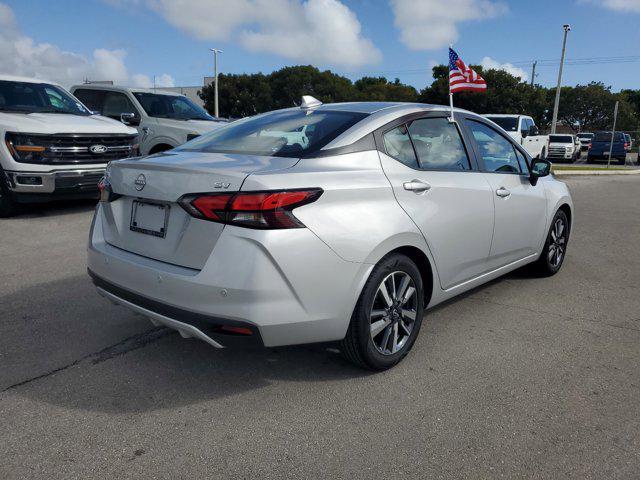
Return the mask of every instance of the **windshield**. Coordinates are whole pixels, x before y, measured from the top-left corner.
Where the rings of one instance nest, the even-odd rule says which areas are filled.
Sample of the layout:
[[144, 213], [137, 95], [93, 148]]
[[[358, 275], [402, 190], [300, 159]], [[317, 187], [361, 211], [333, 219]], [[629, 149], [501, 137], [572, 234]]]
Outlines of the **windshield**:
[[50, 84], [0, 80], [0, 111], [6, 112], [33, 113], [55, 113], [79, 115], [89, 115], [92, 113], [87, 109], [75, 98], [61, 88]]
[[573, 139], [571, 136], [565, 135], [550, 135], [549, 138], [550, 143], [573, 143]]
[[517, 131], [518, 117], [486, 117], [490, 120], [497, 124], [505, 130], [508, 131]]
[[[594, 141], [601, 142], [611, 142], [612, 136], [612, 132], [597, 132], [594, 137]], [[622, 133], [618, 132], [616, 132], [615, 136], [614, 141], [619, 142], [624, 142], [624, 137]]]
[[346, 130], [368, 115], [363, 113], [328, 111], [280, 110], [238, 121], [202, 136], [174, 150], [248, 154], [269, 156], [298, 157], [317, 151]]
[[593, 138], [594, 134], [590, 133], [581, 133], [577, 134], [578, 138], [583, 139], [589, 139]]
[[182, 96], [140, 92], [134, 92], [134, 95], [140, 103], [145, 111], [150, 117], [165, 118], [184, 120], [201, 120], [212, 121], [215, 119], [204, 110], [186, 97]]

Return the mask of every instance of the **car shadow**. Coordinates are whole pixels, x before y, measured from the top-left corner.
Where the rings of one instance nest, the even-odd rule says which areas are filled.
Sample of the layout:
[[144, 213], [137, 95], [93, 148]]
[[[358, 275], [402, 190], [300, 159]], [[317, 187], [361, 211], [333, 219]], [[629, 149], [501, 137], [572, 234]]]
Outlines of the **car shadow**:
[[[7, 312], [7, 321], [0, 323], [0, 346], [8, 346], [3, 359], [4, 365], [0, 395], [20, 395], [38, 401], [74, 409], [107, 412], [136, 412], [184, 406], [208, 400], [233, 396], [245, 391], [265, 388], [275, 382], [291, 382], [312, 383], [347, 380], [374, 374], [355, 367], [343, 359], [332, 345], [320, 344], [264, 349], [216, 349], [197, 339], [184, 339], [172, 330], [154, 327], [149, 321], [107, 301], [95, 292], [88, 277], [78, 276], [61, 281], [46, 283], [0, 297], [0, 304], [13, 306]], [[39, 299], [37, 312], [31, 309], [33, 299]]]
[[74, 200], [54, 201], [50, 202], [21, 204], [18, 213], [14, 216], [4, 220], [6, 221], [16, 219], [29, 219], [46, 217], [61, 216], [85, 212], [93, 210], [97, 204], [97, 199], [80, 199]]

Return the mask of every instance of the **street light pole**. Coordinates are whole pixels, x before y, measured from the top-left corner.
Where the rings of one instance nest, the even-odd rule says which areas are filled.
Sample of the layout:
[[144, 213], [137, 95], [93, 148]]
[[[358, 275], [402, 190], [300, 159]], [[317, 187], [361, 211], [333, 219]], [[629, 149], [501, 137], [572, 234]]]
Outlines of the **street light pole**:
[[223, 53], [223, 51], [215, 48], [209, 48], [214, 54], [214, 115], [217, 119], [219, 116], [219, 111], [218, 90], [218, 53]]
[[567, 35], [571, 28], [569, 24], [565, 24], [563, 27], [564, 31], [562, 51], [561, 59], [558, 76], [558, 80], [555, 99], [554, 106], [552, 122], [551, 131], [552, 135], [556, 133], [556, 127], [559, 107], [560, 95], [562, 79], [563, 68], [565, 57]]
[[535, 74], [536, 69], [537, 61], [534, 61], [532, 65], [531, 83], [530, 81], [531, 88], [532, 87], [534, 87], [534, 83], [536, 72]]

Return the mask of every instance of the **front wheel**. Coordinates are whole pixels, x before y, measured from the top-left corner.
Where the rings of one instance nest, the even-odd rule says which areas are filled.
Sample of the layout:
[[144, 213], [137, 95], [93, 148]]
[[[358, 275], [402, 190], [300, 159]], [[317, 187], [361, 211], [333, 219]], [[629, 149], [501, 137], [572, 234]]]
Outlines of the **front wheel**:
[[19, 212], [19, 206], [12, 197], [7, 184], [4, 172], [1, 168], [0, 170], [0, 218], [4, 218], [12, 216]]
[[405, 357], [415, 341], [421, 326], [424, 306], [424, 290], [421, 274], [413, 261], [404, 255], [392, 254], [379, 262], [374, 268], [364, 287], [353, 313], [346, 336], [341, 344], [341, 350], [347, 359], [358, 366], [374, 370], [385, 370], [395, 365]]
[[560, 210], [554, 216], [542, 253], [534, 265], [535, 270], [542, 276], [551, 276], [556, 274], [562, 266], [566, 254], [566, 250], [570, 231], [570, 225], [567, 217], [564, 211]]

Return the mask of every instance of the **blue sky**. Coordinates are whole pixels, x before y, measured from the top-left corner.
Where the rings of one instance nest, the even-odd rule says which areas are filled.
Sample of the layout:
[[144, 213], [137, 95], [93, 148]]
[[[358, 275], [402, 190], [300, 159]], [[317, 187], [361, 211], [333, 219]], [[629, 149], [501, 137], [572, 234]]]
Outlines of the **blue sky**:
[[[308, 63], [356, 78], [365, 74], [396, 77], [419, 88], [431, 83], [430, 67], [436, 62], [447, 62], [446, 44], [454, 39], [456, 49], [466, 63], [492, 62], [496, 64], [510, 63], [530, 74], [530, 60], [559, 60], [563, 23], [571, 23], [567, 53], [568, 59], [639, 56], [632, 63], [566, 65], [563, 84], [571, 85], [599, 80], [615, 89], [640, 87], [637, 80], [640, 76], [640, 0], [535, 0], [502, 1], [484, 0], [349, 0], [263, 0], [155, 0], [56, 0], [0, 0], [0, 72], [43, 76], [69, 84], [81, 81], [83, 77], [111, 76], [121, 83], [148, 84], [155, 74], [160, 84], [199, 85], [212, 68], [211, 46], [221, 48], [220, 71], [234, 73], [268, 72], [286, 65]], [[556, 83], [557, 65], [538, 67], [536, 81], [548, 87]]]

